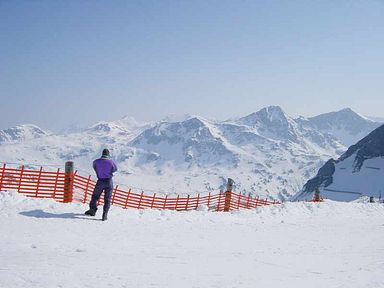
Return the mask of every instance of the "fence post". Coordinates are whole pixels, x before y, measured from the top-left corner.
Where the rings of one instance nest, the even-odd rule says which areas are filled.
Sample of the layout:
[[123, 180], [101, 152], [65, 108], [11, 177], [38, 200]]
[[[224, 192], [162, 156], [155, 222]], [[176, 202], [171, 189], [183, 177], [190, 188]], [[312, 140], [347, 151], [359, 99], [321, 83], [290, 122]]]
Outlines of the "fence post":
[[39, 190], [40, 186], [41, 178], [43, 167], [40, 167], [39, 173], [37, 181], [36, 190], [35, 196], [37, 199]]
[[208, 201], [207, 205], [208, 207], [208, 211], [210, 208], [210, 204], [211, 196], [211, 192], [209, 192], [208, 197]]
[[117, 191], [117, 190], [119, 186], [117, 185], [116, 184], [115, 188], [112, 193], [113, 193], [112, 196], [111, 206], [112, 204], [113, 206], [115, 202], [115, 198]]
[[220, 191], [218, 199], [217, 207], [216, 208], [216, 212], [219, 212], [220, 210], [220, 205], [221, 199], [222, 191]]
[[199, 206], [200, 197], [200, 193], [198, 193], [197, 197], [197, 201], [195, 210], [197, 210], [197, 209]]
[[53, 199], [57, 199], [56, 198], [57, 187], [58, 181], [60, 170], [60, 168], [58, 168], [56, 175], [53, 194]]
[[21, 168], [19, 183], [18, 188], [17, 192], [18, 190], [18, 193], [20, 193], [22, 181], [23, 180], [24, 166], [23, 164]]
[[164, 199], [164, 204], [163, 209], [166, 209], [167, 199], [168, 199], [168, 195], [166, 195]]
[[177, 195], [177, 197], [175, 205], [175, 211], [177, 211], [179, 201], [179, 197], [181, 196]]
[[190, 197], [189, 193], [188, 196], [185, 209], [187, 212], [188, 209]]
[[153, 209], [154, 203], [156, 197], [156, 193], [154, 193], [151, 204], [151, 209]]
[[128, 191], [126, 199], [124, 208], [127, 209], [128, 202], [131, 191], [131, 189], [128, 190], [130, 191]]
[[88, 176], [90, 177], [88, 177], [86, 186], [84, 196], [83, 203], [86, 203], [88, 191], [91, 178], [91, 175]]
[[0, 181], [0, 191], [2, 190], [3, 186], [3, 181], [6, 167], [6, 163], [4, 163], [2, 169], [2, 171]]
[[64, 192], [63, 203], [67, 203], [72, 202], [73, 198], [73, 188], [74, 168], [74, 162], [72, 161], [67, 161], [65, 164], [65, 173], [64, 188]]
[[142, 191], [141, 195], [140, 196], [138, 207], [139, 210], [141, 208], [141, 204], [144, 192]]
[[231, 198], [232, 192], [234, 181], [230, 178], [228, 178], [227, 183], [227, 189], [225, 193], [225, 199], [224, 208], [224, 212], [229, 212], [230, 210]]
[[251, 196], [250, 192], [247, 200], [246, 208], [249, 209], [250, 208], [249, 205]]

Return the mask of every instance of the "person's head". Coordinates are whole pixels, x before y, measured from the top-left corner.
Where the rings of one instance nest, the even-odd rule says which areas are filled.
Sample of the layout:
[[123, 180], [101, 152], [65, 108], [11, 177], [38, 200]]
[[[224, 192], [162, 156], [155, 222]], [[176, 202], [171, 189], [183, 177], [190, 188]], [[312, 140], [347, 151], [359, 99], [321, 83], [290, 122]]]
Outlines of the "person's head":
[[105, 159], [109, 159], [110, 157], [110, 153], [108, 149], [103, 149], [102, 154], [102, 158]]

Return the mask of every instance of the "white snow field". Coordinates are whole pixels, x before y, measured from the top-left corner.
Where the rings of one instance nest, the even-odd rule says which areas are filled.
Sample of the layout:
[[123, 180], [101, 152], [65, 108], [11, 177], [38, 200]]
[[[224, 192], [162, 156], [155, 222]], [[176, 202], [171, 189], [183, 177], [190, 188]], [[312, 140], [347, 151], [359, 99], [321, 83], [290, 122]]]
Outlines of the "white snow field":
[[48, 199], [31, 199], [13, 192], [0, 192], [0, 287], [150, 287], [322, 287], [384, 287], [384, 204], [327, 202], [319, 203], [296, 202], [263, 207], [250, 211], [239, 211], [230, 213], [201, 211], [183, 212], [148, 210], [128, 210], [112, 207], [107, 222], [99, 221], [100, 213], [95, 219], [81, 215], [88, 207], [82, 204], [60, 204]]

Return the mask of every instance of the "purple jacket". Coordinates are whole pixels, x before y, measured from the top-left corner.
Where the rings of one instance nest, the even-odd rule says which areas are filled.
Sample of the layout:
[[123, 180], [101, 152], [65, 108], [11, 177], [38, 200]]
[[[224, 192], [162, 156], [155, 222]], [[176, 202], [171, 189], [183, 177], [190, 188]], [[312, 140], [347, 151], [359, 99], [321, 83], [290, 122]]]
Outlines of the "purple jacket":
[[100, 179], [110, 179], [113, 177], [113, 173], [117, 171], [117, 167], [115, 162], [111, 159], [105, 159], [102, 158], [94, 160], [93, 165], [93, 167], [97, 175], [97, 178]]

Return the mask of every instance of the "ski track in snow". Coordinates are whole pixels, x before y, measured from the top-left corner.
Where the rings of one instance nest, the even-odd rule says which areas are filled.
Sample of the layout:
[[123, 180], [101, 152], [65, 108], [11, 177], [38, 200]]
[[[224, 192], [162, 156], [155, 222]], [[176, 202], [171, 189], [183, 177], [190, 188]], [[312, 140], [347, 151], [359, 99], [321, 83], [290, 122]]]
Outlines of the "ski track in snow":
[[382, 254], [384, 250], [384, 204], [328, 202], [321, 203], [289, 203], [265, 207], [250, 211], [237, 211], [230, 213], [219, 213], [203, 211], [182, 212], [151, 210], [128, 210], [112, 207], [108, 222], [100, 222], [101, 210], [94, 219], [82, 215], [88, 205], [78, 204], [59, 204], [49, 200], [26, 198], [14, 192], [1, 192], [0, 197], [0, 225], [1, 229], [0, 246], [0, 287], [192, 287], [380, 287], [384, 287], [384, 262]]

